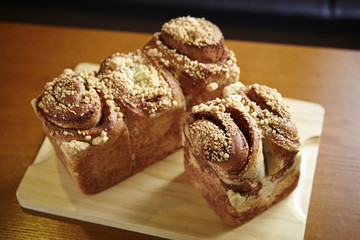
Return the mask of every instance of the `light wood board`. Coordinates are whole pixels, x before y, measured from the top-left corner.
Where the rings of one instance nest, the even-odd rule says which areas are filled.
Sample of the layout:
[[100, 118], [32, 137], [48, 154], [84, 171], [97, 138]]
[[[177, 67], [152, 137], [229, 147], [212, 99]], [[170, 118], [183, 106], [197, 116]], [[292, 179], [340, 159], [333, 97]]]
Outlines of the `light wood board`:
[[17, 190], [17, 198], [21, 207], [43, 212], [142, 233], [172, 239], [241, 239], [268, 239], [303, 239], [317, 155], [325, 110], [319, 104], [290, 99], [285, 99], [292, 111], [292, 117], [296, 121], [303, 144], [300, 152], [301, 156], [301, 175], [298, 187], [291, 195], [244, 225], [237, 227], [230, 227], [224, 224], [221, 220], [189, 182], [184, 172], [183, 161], [183, 150], [178, 151], [152, 166], [109, 189], [95, 195], [85, 195], [80, 192], [69, 177], [65, 169], [57, 158], [53, 149], [46, 137], [33, 164], [28, 168]]

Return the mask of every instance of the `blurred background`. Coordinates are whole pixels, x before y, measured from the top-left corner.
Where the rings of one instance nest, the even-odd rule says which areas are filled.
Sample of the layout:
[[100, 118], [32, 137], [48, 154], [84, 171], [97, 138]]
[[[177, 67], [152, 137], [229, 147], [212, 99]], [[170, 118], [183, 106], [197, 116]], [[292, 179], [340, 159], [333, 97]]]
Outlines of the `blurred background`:
[[225, 38], [242, 40], [315, 46], [351, 49], [360, 49], [360, 0], [174, 0], [95, 0], [29, 1], [15, 1], [0, 2], [0, 20], [5, 21], [56, 25], [114, 30], [132, 31], [153, 33], [160, 30], [163, 23], [175, 17], [189, 15], [197, 17], [204, 17], [218, 25], [224, 33]]

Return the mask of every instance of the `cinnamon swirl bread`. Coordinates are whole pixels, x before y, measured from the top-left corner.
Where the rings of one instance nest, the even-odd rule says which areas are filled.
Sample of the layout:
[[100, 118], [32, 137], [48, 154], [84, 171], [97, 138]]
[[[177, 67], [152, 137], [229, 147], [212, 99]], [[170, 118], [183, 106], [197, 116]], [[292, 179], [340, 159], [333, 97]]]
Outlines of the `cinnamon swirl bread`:
[[176, 77], [185, 95], [188, 109], [195, 105], [218, 97], [222, 97], [222, 91], [224, 87], [230, 83], [239, 81], [240, 70], [236, 63], [237, 61], [233, 52], [224, 45], [224, 38], [221, 31], [217, 26], [203, 18], [196, 18], [188, 16], [173, 19], [163, 25], [160, 32], [154, 34], [153, 39], [142, 49], [146, 54], [159, 62]]
[[68, 171], [70, 175], [84, 193], [90, 194], [99, 192], [123, 180], [180, 148], [182, 144], [182, 137], [185, 108], [185, 101], [181, 90], [174, 80], [171, 74], [161, 68], [139, 50], [126, 54], [117, 53], [104, 60], [98, 73], [90, 72], [84, 72], [76, 73], [71, 70], [65, 70], [63, 74], [46, 84], [45, 89], [38, 99], [32, 101], [37, 114], [43, 125], [44, 131], [49, 138], [58, 156]]
[[101, 82], [105, 85], [125, 116], [124, 119], [129, 130], [130, 134], [132, 149], [132, 157], [134, 162], [133, 171], [134, 173], [139, 171], [170, 154], [182, 146], [182, 133], [184, 121], [185, 105], [185, 100], [182, 91], [172, 75], [165, 69], [161, 68], [156, 62], [149, 58], [139, 50], [128, 54], [116, 53], [104, 60], [100, 66], [100, 74]]
[[90, 194], [95, 193], [107, 188], [131, 175], [132, 171], [131, 154], [131, 145], [129, 132], [119, 107], [112, 98], [106, 91], [104, 85], [102, 85], [94, 72], [84, 72], [76, 73], [67, 68], [62, 74], [51, 82], [47, 83], [44, 90], [38, 99], [34, 99], [32, 103], [39, 118], [42, 123], [43, 129], [53, 146], [59, 158], [72, 178], [84, 193]]
[[243, 86], [240, 82], [229, 86], [224, 89], [225, 99], [217, 99], [193, 107], [192, 111], [186, 119], [184, 155], [185, 172], [194, 186], [198, 189], [210, 205], [226, 223], [233, 226], [242, 224], [259, 214], [291, 193], [296, 186], [299, 178], [299, 160], [296, 156], [299, 150], [300, 144], [296, 126], [291, 119], [288, 108], [277, 91], [268, 87], [255, 84], [250, 86]]
[[164, 24], [159, 32], [141, 49], [128, 53], [116, 53], [103, 60], [97, 72], [75, 72], [67, 70], [51, 82], [47, 83], [43, 92], [33, 103], [36, 112], [43, 125], [44, 131], [50, 140], [59, 158], [65, 166], [71, 176], [83, 192], [89, 194], [101, 191], [140, 171], [178, 149], [182, 146], [182, 136], [186, 110], [192, 110], [186, 121], [185, 136], [185, 169], [192, 182], [202, 193], [212, 207], [231, 225], [241, 224], [289, 194], [296, 185], [299, 176], [298, 162], [294, 161], [300, 145], [295, 124], [291, 121], [289, 111], [276, 91], [267, 87], [258, 85], [244, 86], [238, 81], [240, 72], [234, 53], [224, 45], [224, 37], [217, 26], [202, 18], [195, 18], [187, 16], [174, 19]]

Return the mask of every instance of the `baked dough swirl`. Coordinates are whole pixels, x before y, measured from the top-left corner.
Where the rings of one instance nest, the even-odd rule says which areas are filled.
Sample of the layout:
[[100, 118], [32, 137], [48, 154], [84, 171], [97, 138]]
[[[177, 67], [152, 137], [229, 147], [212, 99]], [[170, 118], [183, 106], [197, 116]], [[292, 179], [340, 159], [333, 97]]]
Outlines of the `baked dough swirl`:
[[128, 109], [132, 109], [143, 113], [149, 116], [154, 116], [162, 111], [176, 107], [179, 101], [185, 101], [180, 97], [175, 98], [173, 89], [176, 88], [175, 82], [172, 78], [172, 75], [168, 73], [155, 64], [145, 55], [139, 50], [127, 54], [123, 53], [116, 53], [106, 59], [101, 63], [100, 68], [101, 81], [106, 85], [110, 92], [110, 94], [114, 96], [116, 101], [120, 103]]
[[222, 90], [226, 85], [239, 81], [240, 70], [236, 63], [237, 61], [233, 52], [224, 45], [224, 39], [222, 34], [217, 26], [203, 18], [195, 18], [187, 16], [174, 19], [166, 23], [162, 27], [161, 32], [155, 33], [153, 38], [143, 49], [146, 54], [159, 62], [175, 76], [180, 84], [185, 96], [188, 109], [202, 102], [213, 99], [217, 97], [222, 97]]
[[155, 34], [151, 41], [142, 48], [129, 53], [115, 53], [101, 62], [99, 70], [95, 72], [75, 72], [67, 70], [53, 81], [47, 84], [38, 99], [33, 100], [34, 107], [47, 135], [59, 157], [76, 183], [84, 193], [95, 193], [105, 189], [142, 170], [151, 164], [162, 159], [182, 146], [182, 137], [186, 111], [190, 106], [211, 99], [222, 96], [222, 90], [226, 84], [238, 81], [240, 71], [233, 52], [224, 45], [224, 38], [218, 27], [203, 18], [181, 17], [165, 23], [160, 32]]
[[44, 91], [33, 103], [38, 116], [43, 124], [45, 133], [52, 143], [60, 159], [63, 163], [71, 176], [83, 192], [89, 194], [101, 191], [140, 171], [163, 158], [181, 147], [183, 127], [185, 112], [185, 99], [181, 89], [172, 75], [147, 56], [140, 49], [130, 53], [116, 53], [104, 60], [101, 64], [98, 72], [82, 72], [76, 73], [71, 70], [65, 70], [63, 74], [46, 84]]
[[[51, 142], [58, 156], [70, 175], [84, 193], [91, 194], [104, 190], [162, 159], [182, 147], [182, 134], [185, 133], [184, 153], [185, 157], [185, 170], [195, 187], [200, 190], [213, 208], [231, 225], [241, 224], [267, 208], [287, 195], [295, 188], [299, 174], [296, 157], [300, 144], [296, 127], [280, 95], [273, 89], [259, 85], [243, 86], [239, 81], [240, 70], [237, 65], [234, 53], [225, 46], [223, 35], [217, 26], [202, 18], [195, 18], [187, 16], [174, 19], [164, 24], [159, 32], [141, 49], [128, 53], [115, 53], [101, 62], [99, 70], [95, 72], [65, 70], [63, 74], [48, 83], [40, 96], [31, 102], [43, 126], [44, 132]], [[186, 110], [189, 114], [184, 129]]]
[[130, 132], [132, 147], [133, 173], [138, 172], [153, 163], [163, 158], [175, 150], [181, 147], [182, 143], [181, 141], [182, 137], [185, 109], [185, 101], [183, 93], [172, 75], [147, 56], [140, 49], [130, 53], [116, 53], [103, 61], [100, 67], [100, 78], [110, 93], [113, 97], [115, 102], [120, 105], [125, 116], [125, 120]]
[[225, 171], [238, 172], [242, 169], [247, 162], [249, 151], [249, 145], [244, 135], [236, 124], [235, 124], [230, 115], [223, 112], [211, 112], [211, 109], [206, 109], [199, 112], [195, 112], [189, 116], [186, 123], [188, 132], [186, 133], [193, 149], [197, 156], [201, 156], [204, 160], [209, 161], [209, 164], [214, 164], [225, 170]]
[[71, 69], [66, 69], [63, 74], [53, 81], [46, 84], [45, 89], [39, 100], [39, 109], [47, 120], [60, 127], [72, 129], [88, 129], [98, 125], [101, 118], [101, 101], [95, 89], [96, 80], [94, 74], [95, 73], [89, 73], [75, 74]]
[[222, 33], [218, 27], [212, 23], [203, 18], [194, 18], [189, 16], [187, 17], [181, 17], [173, 19], [166, 23], [162, 26], [160, 38], [166, 46], [172, 49], [177, 49], [178, 52], [193, 60], [205, 63], [214, 63], [220, 59], [225, 51], [224, 40]]
[[227, 86], [224, 90], [224, 96], [229, 97], [239, 95], [242, 99], [241, 101], [243, 105], [247, 106], [246, 109], [252, 116], [256, 120], [258, 125], [262, 132], [263, 138], [263, 144], [267, 174], [271, 175], [275, 177], [280, 174], [288, 168], [292, 166], [295, 156], [299, 150], [300, 146], [300, 142], [297, 128], [295, 122], [291, 120], [289, 108], [285, 103], [279, 92], [275, 89], [263, 85], [255, 84], [248, 86], [243, 86], [240, 82]]
[[300, 144], [296, 126], [292, 120], [288, 108], [277, 91], [268, 87], [255, 84], [248, 86], [237, 83], [224, 88], [224, 94], [226, 98], [213, 100], [193, 107], [186, 121], [184, 153], [185, 159], [185, 171], [193, 185], [200, 191], [209, 204], [224, 220], [229, 225], [240, 225], [257, 215], [285, 197], [296, 187], [299, 177], [299, 161], [296, 157], [299, 150]]
[[32, 103], [39, 118], [43, 125], [43, 129], [53, 146], [59, 158], [74, 181], [85, 194], [92, 194], [101, 191], [130, 176], [132, 172], [132, 166], [131, 161], [123, 161], [123, 159], [131, 159], [131, 153], [130, 136], [119, 107], [106, 92], [106, 89], [94, 72], [82, 72], [76, 73], [67, 68], [62, 74], [51, 82], [47, 83], [44, 90], [38, 99], [34, 99]]

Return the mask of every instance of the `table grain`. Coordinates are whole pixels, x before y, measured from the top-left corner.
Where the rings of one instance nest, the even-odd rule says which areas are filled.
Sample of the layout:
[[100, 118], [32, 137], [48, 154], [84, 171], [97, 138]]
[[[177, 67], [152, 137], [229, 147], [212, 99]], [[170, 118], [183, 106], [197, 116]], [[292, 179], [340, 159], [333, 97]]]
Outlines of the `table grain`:
[[[66, 68], [73, 68], [80, 62], [88, 62], [99, 63], [105, 58], [116, 52], [129, 52], [142, 47], [152, 36], [142, 33], [100, 30], [4, 22], [0, 22], [0, 184], [0, 239], [7, 239], [150, 239], [159, 239], [154, 237], [128, 231], [22, 209], [16, 199], [16, 190], [26, 170], [32, 163], [44, 138], [40, 124], [31, 107], [30, 100], [39, 95], [46, 82], [56, 77]], [[253, 42], [226, 40], [226, 45], [235, 52], [241, 71], [241, 80], [244, 84], [259, 83], [276, 88], [286, 97], [319, 103], [326, 109], [325, 117], [308, 216], [305, 235], [305, 239], [360, 239], [360, 186], [359, 182], [360, 174], [360, 51]]]

